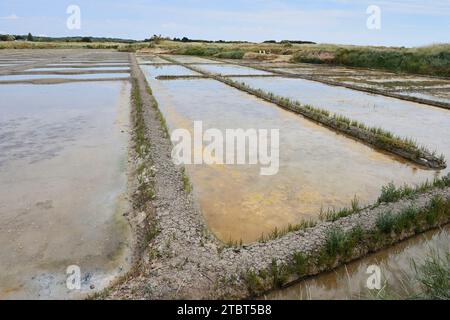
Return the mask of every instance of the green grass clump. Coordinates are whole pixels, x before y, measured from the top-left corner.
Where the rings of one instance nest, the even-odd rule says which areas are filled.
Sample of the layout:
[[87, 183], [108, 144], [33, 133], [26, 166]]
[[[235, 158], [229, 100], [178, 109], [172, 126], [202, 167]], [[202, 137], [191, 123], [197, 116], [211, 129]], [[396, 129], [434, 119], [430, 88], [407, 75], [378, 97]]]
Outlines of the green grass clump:
[[143, 106], [138, 83], [136, 79], [133, 79], [132, 98], [135, 110], [134, 111], [135, 128], [134, 133], [135, 150], [141, 157], [145, 157], [149, 150], [150, 145], [145, 133], [146, 129], [145, 123], [143, 115]]
[[215, 54], [214, 56], [218, 58], [227, 59], [241, 59], [244, 57], [245, 53], [244, 51], [238, 50], [234, 50], [232, 51], [225, 51]]
[[310, 266], [310, 261], [309, 256], [303, 253], [299, 252], [295, 252], [293, 255], [292, 269], [297, 275], [301, 277], [307, 274], [308, 270]]
[[428, 256], [422, 265], [417, 265], [414, 261], [414, 266], [417, 280], [418, 280], [422, 290], [418, 298], [434, 300], [450, 300], [450, 255], [448, 252], [444, 253], [440, 253], [433, 250]]
[[344, 252], [345, 251], [347, 238], [345, 233], [340, 229], [336, 228], [337, 229], [333, 229], [328, 233], [325, 244], [325, 250], [326, 254], [330, 256], [335, 257], [339, 254]]
[[189, 178], [184, 167], [182, 167], [181, 172], [182, 176], [183, 186], [184, 189], [188, 194], [192, 192], [193, 188]]
[[395, 218], [392, 213], [388, 212], [389, 213], [383, 213], [379, 215], [376, 221], [376, 225], [377, 227], [382, 233], [387, 234], [391, 234], [391, 233], [394, 229], [395, 222]]
[[202, 56], [212, 56], [221, 52], [221, 49], [216, 47], [210, 47], [199, 45], [197, 46], [190, 46], [182, 48], [179, 49], [176, 53], [181, 55]]
[[414, 197], [418, 194], [423, 193], [434, 188], [441, 188], [450, 187], [450, 173], [440, 178], [436, 178], [431, 182], [428, 180], [420, 184], [413, 186], [404, 185], [400, 187], [396, 187], [392, 182], [387, 185], [382, 187], [381, 193], [376, 203], [386, 203], [395, 202], [401, 199]]
[[317, 222], [312, 220], [303, 220], [299, 223], [294, 225], [290, 223], [287, 227], [280, 229], [276, 227], [270, 233], [266, 234], [262, 234], [259, 240], [261, 242], [266, 242], [272, 240], [277, 239], [284, 236], [289, 233], [307, 229], [313, 227], [317, 225]]

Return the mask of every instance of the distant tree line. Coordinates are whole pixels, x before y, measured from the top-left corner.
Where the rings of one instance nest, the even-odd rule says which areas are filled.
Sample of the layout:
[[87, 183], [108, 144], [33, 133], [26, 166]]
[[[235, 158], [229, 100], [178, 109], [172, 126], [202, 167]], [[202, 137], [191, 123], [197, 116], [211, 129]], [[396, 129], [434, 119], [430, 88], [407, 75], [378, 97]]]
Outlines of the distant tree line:
[[292, 40], [283, 40], [279, 42], [278, 42], [275, 40], [267, 40], [262, 43], [273, 44], [289, 44], [287, 43], [294, 44], [317, 44], [314, 42], [310, 41]]
[[176, 38], [176, 37], [171, 40], [177, 42], [196, 43], [234, 43], [232, 44], [241, 43], [249, 43], [246, 41], [234, 41], [216, 40], [208, 40], [194, 39], [190, 39], [186, 37], [180, 38]]

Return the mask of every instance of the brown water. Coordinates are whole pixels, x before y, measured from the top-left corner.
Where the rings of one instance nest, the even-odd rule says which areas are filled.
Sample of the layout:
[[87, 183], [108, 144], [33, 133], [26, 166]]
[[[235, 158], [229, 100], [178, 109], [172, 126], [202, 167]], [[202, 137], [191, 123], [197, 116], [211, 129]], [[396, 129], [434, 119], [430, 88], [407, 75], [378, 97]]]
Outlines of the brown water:
[[381, 269], [381, 284], [384, 288], [380, 296], [391, 299], [404, 299], [409, 298], [421, 292], [421, 288], [416, 280], [416, 274], [412, 260], [420, 267], [433, 251], [443, 257], [450, 252], [450, 245], [449, 226], [442, 229], [429, 232], [402, 242], [380, 252], [341, 267], [335, 270], [297, 283], [287, 288], [269, 293], [261, 298], [272, 300], [323, 300], [370, 299], [377, 298], [378, 290], [368, 290], [367, 281], [370, 274], [367, 273], [368, 267], [374, 265]]
[[[270, 232], [276, 227], [284, 227], [291, 223], [297, 223], [303, 219], [317, 218], [321, 208], [348, 206], [355, 195], [365, 204], [375, 201], [382, 186], [392, 181], [398, 184], [407, 183], [418, 183], [434, 176], [435, 172], [422, 170], [320, 126], [294, 114], [213, 80], [192, 80], [158, 81], [154, 77], [165, 74], [174, 68], [144, 66], [143, 68], [171, 130], [182, 127], [192, 131], [194, 121], [202, 120], [204, 128], [231, 129], [280, 129], [280, 172], [273, 176], [260, 176], [259, 166], [206, 165], [188, 166], [188, 172], [194, 187], [194, 192], [209, 226], [218, 237], [224, 241], [233, 240], [248, 242], [258, 239], [262, 233]], [[178, 66], [176, 71], [184, 75], [190, 72]]]
[[[21, 298], [78, 298], [92, 292], [91, 285], [98, 289], [103, 287], [115, 276], [126, 270], [129, 264], [129, 227], [122, 214], [128, 210], [127, 191], [127, 171], [130, 83], [121, 81], [100, 83], [76, 83], [47, 86], [33, 85], [0, 85], [0, 210], [0, 299]], [[77, 265], [81, 268], [82, 280], [82, 290], [69, 291], [66, 286], [66, 268], [70, 265]]]

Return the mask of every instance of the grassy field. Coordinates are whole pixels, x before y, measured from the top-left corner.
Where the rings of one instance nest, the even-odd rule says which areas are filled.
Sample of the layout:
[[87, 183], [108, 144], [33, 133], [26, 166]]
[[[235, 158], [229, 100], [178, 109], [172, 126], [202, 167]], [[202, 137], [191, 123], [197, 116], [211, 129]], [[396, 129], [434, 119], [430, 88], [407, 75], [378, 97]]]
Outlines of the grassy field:
[[356, 67], [379, 69], [396, 72], [441, 76], [450, 77], [450, 45], [436, 45], [411, 49], [403, 48], [354, 47], [350, 48], [337, 47], [329, 49], [318, 49], [310, 48], [306, 50], [301, 50], [295, 54], [293, 60], [296, 62], [319, 63]]
[[[291, 62], [315, 63], [355, 67], [378, 69], [400, 73], [407, 73], [450, 77], [450, 44], [444, 44], [415, 48], [344, 46], [325, 44], [312, 44], [268, 43], [260, 44], [242, 43], [238, 44], [196, 43], [184, 43], [168, 41], [163, 41], [156, 46], [170, 51], [170, 53], [200, 56], [211, 56], [225, 58], [241, 59], [245, 57], [264, 59], [272, 59], [278, 56], [287, 56]], [[266, 51], [264, 55], [258, 54], [262, 51]]]

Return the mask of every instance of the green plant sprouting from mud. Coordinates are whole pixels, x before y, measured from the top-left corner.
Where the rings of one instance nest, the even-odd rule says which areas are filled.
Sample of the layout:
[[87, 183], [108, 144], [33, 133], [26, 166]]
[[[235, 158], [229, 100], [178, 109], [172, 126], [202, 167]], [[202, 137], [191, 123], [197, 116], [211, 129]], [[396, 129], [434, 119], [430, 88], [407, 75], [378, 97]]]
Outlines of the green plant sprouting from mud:
[[270, 232], [266, 234], [262, 234], [258, 241], [261, 242], [268, 242], [268, 241], [280, 238], [290, 233], [299, 231], [314, 227], [316, 226], [318, 222], [313, 220], [302, 220], [300, 223], [296, 224], [289, 224], [287, 227], [283, 228], [275, 228]]

